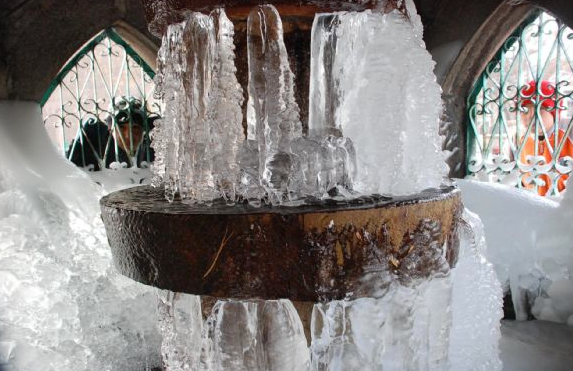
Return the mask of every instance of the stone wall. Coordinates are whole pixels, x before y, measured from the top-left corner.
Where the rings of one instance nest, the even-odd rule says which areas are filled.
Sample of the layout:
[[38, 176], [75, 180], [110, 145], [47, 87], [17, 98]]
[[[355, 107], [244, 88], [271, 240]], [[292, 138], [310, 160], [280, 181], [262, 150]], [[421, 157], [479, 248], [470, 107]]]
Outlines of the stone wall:
[[149, 34], [143, 10], [138, 0], [100, 0], [96, 1], [76, 0], [29, 0], [19, 2], [21, 6], [11, 7], [7, 4], [0, 5], [0, 30], [2, 37], [1, 41], [0, 78], [3, 77], [1, 59], [5, 61], [10, 83], [0, 81], [0, 98], [39, 101], [53, 78], [64, 64], [80, 47], [101, 30], [118, 22], [129, 25], [144, 45], [146, 39], [151, 40], [154, 45], [160, 42]]

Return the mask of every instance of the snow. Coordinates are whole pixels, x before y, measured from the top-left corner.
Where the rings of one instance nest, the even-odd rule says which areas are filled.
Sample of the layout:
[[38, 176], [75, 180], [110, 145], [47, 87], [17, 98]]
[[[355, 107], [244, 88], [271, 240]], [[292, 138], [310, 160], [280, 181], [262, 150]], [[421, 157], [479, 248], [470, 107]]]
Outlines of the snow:
[[[2, 142], [1, 151], [2, 177], [0, 181], [0, 190], [6, 190], [10, 187], [17, 188], [33, 193], [38, 187], [46, 188], [57, 195], [68, 207], [80, 210], [84, 213], [92, 215], [99, 212], [98, 199], [92, 195], [102, 195], [102, 191], [96, 185], [91, 182], [86, 174], [78, 170], [73, 163], [62, 161], [60, 155], [54, 150], [53, 145], [45, 140], [46, 132], [40, 119], [40, 109], [38, 105], [32, 102], [22, 102], [0, 101], [0, 124], [2, 128], [2, 134], [0, 138]], [[72, 198], [66, 196], [71, 194], [77, 195]]]
[[498, 184], [484, 183], [471, 180], [458, 180], [465, 206], [476, 212], [483, 219], [489, 248], [486, 255], [493, 264], [499, 279], [506, 291], [510, 289], [517, 318], [523, 320], [528, 318], [528, 307], [536, 318], [568, 324], [573, 313], [573, 231], [571, 227], [573, 212], [573, 192], [566, 191], [562, 200], [543, 198], [531, 192]]
[[152, 177], [152, 173], [148, 167], [139, 167], [135, 166], [131, 167], [127, 167], [127, 163], [123, 163], [123, 165], [113, 169], [104, 168], [99, 171], [87, 171], [83, 169], [92, 181], [101, 187], [100, 192], [107, 194], [122, 189], [133, 186], [150, 184]]

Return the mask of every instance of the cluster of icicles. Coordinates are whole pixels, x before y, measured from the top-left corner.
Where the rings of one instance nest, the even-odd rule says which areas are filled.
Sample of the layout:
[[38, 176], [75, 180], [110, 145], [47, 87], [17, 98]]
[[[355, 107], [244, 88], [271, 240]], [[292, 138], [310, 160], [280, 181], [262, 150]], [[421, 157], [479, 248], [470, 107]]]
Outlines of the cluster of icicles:
[[166, 199], [171, 201], [178, 195], [184, 202], [210, 204], [213, 200], [222, 198], [230, 204], [246, 200], [251, 204], [298, 205], [308, 199], [346, 198], [361, 194], [410, 194], [432, 187], [438, 187], [447, 172], [438, 129], [441, 106], [440, 89], [433, 74], [433, 62], [422, 41], [420, 21], [411, 2], [407, 2], [410, 20], [397, 11], [385, 14], [381, 11], [347, 12], [316, 14], [312, 28], [308, 124], [308, 135], [303, 135], [288, 54], [284, 43], [281, 18], [272, 4], [252, 8], [247, 21], [248, 80], [247, 125], [246, 136], [243, 129], [243, 90], [236, 77], [234, 42], [234, 27], [222, 8], [207, 14], [188, 12], [183, 22], [170, 25], [165, 33], [159, 53], [155, 97], [162, 103], [163, 116], [152, 133], [155, 155], [153, 187], [164, 186]]
[[249, 131], [255, 134], [245, 140], [242, 125], [243, 117], [241, 107], [243, 103], [242, 89], [237, 80], [234, 60], [233, 25], [221, 8], [208, 15], [194, 12], [187, 15], [185, 21], [169, 26], [160, 50], [156, 92], [164, 104], [164, 115], [153, 136], [156, 157], [154, 185], [164, 184], [166, 197], [171, 202], [177, 193], [183, 201], [205, 203], [221, 197], [231, 203], [246, 199], [254, 205], [261, 201], [276, 204], [299, 200], [306, 196], [321, 197], [334, 188], [351, 189], [351, 175], [355, 168], [353, 146], [347, 138], [319, 133], [313, 137], [303, 137], [298, 106], [294, 98], [293, 76], [284, 43], [281, 19], [276, 9], [270, 4], [253, 9], [248, 19], [249, 92], [248, 112], [253, 115], [248, 119]]

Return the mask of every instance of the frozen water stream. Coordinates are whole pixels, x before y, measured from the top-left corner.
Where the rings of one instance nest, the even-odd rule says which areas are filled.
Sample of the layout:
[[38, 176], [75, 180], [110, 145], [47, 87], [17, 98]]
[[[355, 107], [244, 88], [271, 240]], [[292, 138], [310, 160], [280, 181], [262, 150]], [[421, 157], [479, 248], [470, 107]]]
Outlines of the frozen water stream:
[[310, 90], [309, 135], [303, 137], [291, 68], [283, 38], [283, 27], [279, 12], [271, 5], [255, 7], [249, 14], [247, 22], [248, 80], [247, 139], [242, 136], [241, 88], [237, 83], [233, 40], [234, 28], [222, 9], [207, 15], [190, 11], [183, 22], [170, 25], [165, 33], [159, 53], [156, 92], [164, 107], [164, 115], [152, 132], [156, 156], [154, 186], [164, 186], [167, 199], [172, 201], [177, 194], [184, 202], [210, 203], [214, 198], [223, 197], [231, 203], [246, 200], [256, 205], [262, 202], [298, 206], [306, 197], [325, 198], [335, 189], [344, 196], [379, 193], [402, 195], [415, 193], [427, 188], [438, 187], [447, 173], [438, 128], [441, 106], [440, 89], [432, 72], [434, 64], [422, 41], [420, 20], [411, 1], [406, 1], [410, 18], [396, 10], [384, 15], [383, 11], [346, 12], [318, 14], [315, 18], [312, 33]]

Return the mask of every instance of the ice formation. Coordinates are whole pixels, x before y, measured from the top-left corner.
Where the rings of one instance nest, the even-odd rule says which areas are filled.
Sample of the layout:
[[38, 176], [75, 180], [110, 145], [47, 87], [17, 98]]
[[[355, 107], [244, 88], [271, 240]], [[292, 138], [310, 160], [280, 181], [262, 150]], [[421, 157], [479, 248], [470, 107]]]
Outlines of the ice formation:
[[[249, 200], [253, 205], [263, 201], [275, 204], [296, 201], [306, 196], [321, 197], [337, 186], [350, 190], [352, 174], [354, 170], [354, 149], [349, 139], [336, 137], [304, 138], [299, 117], [299, 109], [294, 97], [294, 82], [283, 40], [282, 23], [274, 6], [266, 5], [254, 8], [249, 16], [247, 29], [249, 68], [248, 139], [243, 139], [241, 127], [242, 93], [235, 75], [233, 36], [233, 26], [221, 9], [208, 16], [198, 13], [189, 13], [184, 22], [170, 25], [163, 39], [158, 58], [158, 73], [156, 77], [156, 96], [163, 101], [164, 114], [152, 134], [157, 157], [153, 169], [155, 175], [153, 185], [164, 185], [167, 200], [173, 200], [177, 193], [186, 202], [209, 202], [218, 197], [223, 197], [230, 202]], [[194, 61], [203, 59], [197, 66]]]
[[370, 297], [357, 299], [352, 301], [337, 301], [314, 305], [311, 327], [312, 370], [347, 371], [372, 370], [447, 370], [449, 338], [451, 323], [450, 301], [451, 297], [451, 283], [449, 274], [444, 276], [439, 275], [427, 280], [406, 285], [394, 284], [379, 298]]
[[104, 228], [99, 217], [98, 197], [102, 195], [101, 188], [91, 181], [85, 173], [56, 153], [44, 129], [39, 106], [30, 102], [0, 102], [0, 364], [7, 362], [11, 370], [20, 371], [59, 370], [129, 370], [138, 371], [160, 365], [160, 339], [153, 325], [155, 301], [151, 291], [114, 273]]
[[351, 301], [338, 301], [314, 305], [311, 327], [311, 345], [307, 348], [307, 341], [300, 318], [292, 303], [287, 300], [218, 301], [205, 321], [202, 317], [198, 297], [190, 295], [171, 296], [162, 294], [159, 304], [161, 311], [161, 328], [164, 339], [164, 360], [169, 370], [241, 370], [265, 371], [270, 370], [315, 371], [338, 370], [350, 371], [386, 369], [391, 370], [447, 370], [451, 313], [449, 309], [451, 297], [451, 283], [449, 275], [435, 277], [431, 280], [406, 286], [395, 284], [381, 298], [363, 298]]
[[184, 22], [170, 25], [158, 54], [158, 70], [155, 94], [164, 103], [164, 113], [152, 132], [153, 146], [157, 154], [153, 169], [155, 176], [153, 184], [164, 183], [166, 198], [172, 201], [176, 193], [183, 199], [193, 202], [208, 203], [218, 196], [234, 200], [238, 173], [237, 156], [239, 141], [242, 136], [241, 89], [235, 77], [233, 34], [233, 26], [222, 10], [216, 10], [209, 16], [199, 13], [189, 13]]
[[270, 191], [269, 197], [280, 202], [287, 191], [288, 182], [293, 170], [294, 154], [291, 148], [291, 143], [302, 136], [302, 126], [299, 120], [299, 109], [294, 97], [294, 86], [293, 77], [283, 39], [282, 23], [277, 10], [271, 4], [253, 8], [248, 18], [247, 33], [249, 76], [249, 99], [252, 103], [254, 115], [254, 130], [258, 146], [259, 160], [259, 177], [263, 186]]
[[503, 315], [501, 306], [502, 300], [502, 289], [492, 265], [485, 258], [487, 247], [483, 225], [478, 216], [466, 209], [463, 218], [465, 226], [461, 236], [460, 256], [457, 265], [452, 271], [453, 290], [452, 295], [452, 301], [453, 325], [450, 333], [449, 356], [452, 371], [479, 371], [502, 370], [502, 365], [499, 355], [500, 326], [499, 322]]
[[[184, 22], [168, 26], [159, 54], [156, 81], [157, 98], [162, 100], [165, 113], [152, 134], [156, 156], [154, 186], [164, 184], [167, 200], [173, 200], [177, 193], [186, 202], [208, 202], [221, 196], [231, 202], [244, 200], [295, 205], [306, 197], [322, 198], [341, 193], [346, 196], [354, 194], [390, 193], [400, 195], [415, 193], [427, 188], [439, 186], [447, 172], [438, 129], [441, 106], [440, 90], [432, 71], [434, 64], [423, 43], [421, 22], [412, 1], [406, 1], [409, 17], [396, 10], [385, 14], [381, 11], [345, 12], [316, 15], [312, 31], [310, 91], [309, 96], [309, 136], [303, 136], [292, 73], [283, 39], [282, 23], [278, 11], [271, 5], [262, 5], [251, 10], [247, 22], [248, 75], [247, 139], [241, 135], [241, 116], [242, 94], [235, 75], [233, 39], [233, 27], [221, 9], [212, 14], [188, 13]], [[215, 37], [216, 29], [223, 30], [224, 37]]]
[[[361, 13], [341, 13], [317, 15], [313, 31], [313, 74], [311, 78], [311, 118], [309, 125], [311, 132], [331, 131], [340, 132], [351, 139], [356, 150], [357, 170], [353, 189], [363, 193], [408, 194], [439, 185], [447, 173], [437, 128], [441, 111], [441, 91], [433, 73], [433, 62], [422, 41], [417, 17], [410, 23], [397, 11], [386, 14], [374, 11], [366, 11]], [[415, 8], [409, 6], [410, 14], [416, 17]]]
[[490, 247], [487, 252], [487, 257], [494, 265], [498, 277], [506, 292], [510, 291], [517, 319], [525, 320], [531, 315], [540, 319], [572, 324], [573, 318], [573, 248], [570, 221], [573, 216], [571, 210], [573, 197], [567, 189], [561, 202], [541, 197], [528, 191], [496, 184], [484, 183], [468, 180], [459, 180], [465, 205], [478, 213], [484, 222], [486, 233]]
[[212, 307], [205, 320], [202, 316], [201, 301], [198, 296], [165, 292], [159, 292], [159, 326], [164, 338], [162, 349], [164, 364], [169, 371], [194, 370], [286, 371], [307, 371], [310, 363], [309, 353], [303, 327], [297, 312], [290, 300], [251, 300], [247, 301], [219, 300]]

